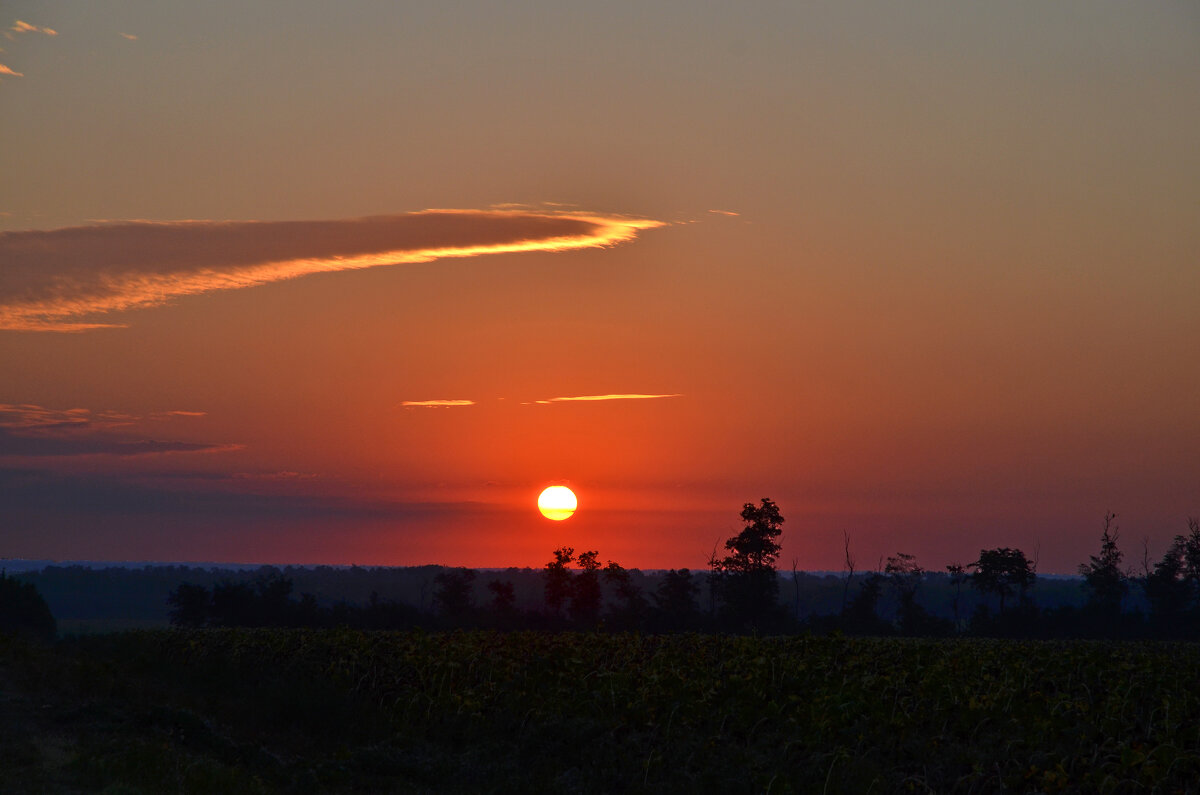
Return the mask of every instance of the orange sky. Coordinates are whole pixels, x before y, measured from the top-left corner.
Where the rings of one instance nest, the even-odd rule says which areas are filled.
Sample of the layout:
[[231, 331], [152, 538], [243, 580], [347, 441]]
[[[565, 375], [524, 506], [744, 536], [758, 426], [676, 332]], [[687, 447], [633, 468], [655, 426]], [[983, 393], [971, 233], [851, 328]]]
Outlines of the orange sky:
[[[741, 503], [771, 496], [786, 515], [784, 558], [811, 570], [840, 568], [842, 531], [850, 531], [861, 567], [901, 550], [936, 568], [999, 545], [1039, 550], [1042, 571], [1070, 571], [1096, 549], [1105, 511], [1117, 511], [1128, 558], [1140, 562], [1143, 535], [1155, 557], [1200, 509], [1200, 223], [1200, 52], [1195, 4], [1035, 3], [973, 8], [941, 3], [697, 8], [690, 4], [470, 4], [449, 8], [338, 4], [46, 4], [6, 3], [0, 66], [0, 384], [0, 557], [541, 566], [556, 545], [592, 548], [630, 567], [703, 566], [715, 543], [737, 532]], [[577, 516], [552, 525], [535, 511], [536, 494], [551, 482], [572, 485], [581, 500]]]

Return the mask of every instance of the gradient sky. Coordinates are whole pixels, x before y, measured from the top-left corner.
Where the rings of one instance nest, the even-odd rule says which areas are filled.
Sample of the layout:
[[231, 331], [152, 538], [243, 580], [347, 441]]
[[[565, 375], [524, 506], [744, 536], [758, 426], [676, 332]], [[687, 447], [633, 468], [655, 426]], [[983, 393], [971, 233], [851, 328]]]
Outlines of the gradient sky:
[[[862, 568], [902, 550], [933, 569], [999, 545], [1038, 551], [1040, 570], [1068, 572], [1097, 549], [1105, 511], [1117, 511], [1127, 558], [1140, 564], [1144, 535], [1155, 558], [1200, 504], [1200, 5], [1085, 1], [1053, 3], [287, 3], [5, 2], [0, 14], [0, 268], [0, 557], [388, 564], [542, 565], [557, 545], [591, 548], [630, 567], [703, 566], [716, 543], [737, 532], [741, 503], [771, 496], [786, 516], [783, 561], [809, 569], [839, 569], [845, 529]], [[535, 512], [536, 493], [555, 482], [577, 490], [579, 514], [554, 525]]]

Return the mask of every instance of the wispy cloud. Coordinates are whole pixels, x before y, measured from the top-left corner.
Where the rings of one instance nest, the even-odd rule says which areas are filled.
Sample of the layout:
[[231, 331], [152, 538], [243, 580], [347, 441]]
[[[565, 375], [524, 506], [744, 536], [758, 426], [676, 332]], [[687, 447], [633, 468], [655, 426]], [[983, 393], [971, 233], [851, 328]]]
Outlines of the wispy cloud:
[[641, 231], [664, 225], [653, 220], [570, 212], [514, 210], [429, 210], [421, 212], [346, 220], [281, 222], [134, 221], [50, 230], [0, 233], [0, 329], [32, 331], [78, 331], [122, 325], [97, 321], [93, 316], [163, 304], [179, 297], [219, 290], [244, 288], [310, 274], [500, 253], [555, 252], [609, 246], [633, 240]]
[[230, 477], [235, 480], [278, 482], [288, 482], [314, 480], [320, 476], [315, 473], [306, 473], [287, 470], [282, 471], [262, 472], [243, 472], [235, 473]]
[[122, 32], [120, 32], [119, 35], [127, 40], [134, 41], [138, 40], [138, 35]]
[[19, 77], [23, 77], [24, 74], [16, 71], [5, 65], [0, 62], [0, 75], [5, 75]]
[[118, 438], [92, 436], [73, 438], [63, 436], [27, 435], [0, 428], [0, 456], [40, 457], [101, 455], [122, 457], [152, 455], [171, 453], [203, 453], [224, 452], [241, 449], [241, 445], [199, 443], [168, 440]]
[[9, 29], [10, 32], [15, 34], [36, 33], [51, 36], [57, 36], [57, 31], [48, 27], [42, 27], [25, 22], [21, 20], [17, 20]]
[[53, 409], [34, 404], [0, 404], [0, 428], [35, 430], [74, 428], [84, 428], [97, 429], [119, 427], [128, 425], [139, 418], [123, 412], [107, 411], [94, 412], [87, 408]]
[[707, 211], [713, 214], [717, 214], [726, 216], [735, 217], [740, 216], [740, 213], [732, 211], [726, 210], [715, 209], [711, 209]]
[[643, 400], [682, 397], [682, 394], [651, 394], [629, 393], [556, 397], [548, 399], [533, 401], [538, 404], [549, 404], [563, 402], [590, 401], [631, 400]]
[[402, 401], [401, 406], [408, 408], [435, 408], [458, 407], [470, 406], [475, 405], [475, 401], [463, 399], [451, 399], [447, 400], [433, 400], [411, 401]]
[[[237, 449], [240, 445], [216, 444], [142, 438], [126, 430], [144, 419], [136, 415], [115, 411], [93, 411], [85, 408], [55, 409], [32, 404], [0, 404], [0, 456], [39, 457], [60, 456], [107, 455], [124, 457], [170, 453], [220, 452]], [[176, 414], [169, 412], [150, 416], [155, 417]], [[195, 413], [184, 412], [183, 416], [195, 416]]]

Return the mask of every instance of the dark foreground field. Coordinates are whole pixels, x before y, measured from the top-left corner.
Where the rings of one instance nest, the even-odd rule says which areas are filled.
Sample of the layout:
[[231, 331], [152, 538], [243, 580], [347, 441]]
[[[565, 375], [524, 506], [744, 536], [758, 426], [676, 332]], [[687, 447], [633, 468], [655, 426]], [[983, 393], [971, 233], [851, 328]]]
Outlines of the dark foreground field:
[[938, 640], [496, 633], [367, 633], [344, 631], [208, 630], [137, 632], [64, 641], [48, 648], [0, 638], [0, 790], [20, 792], [594, 791], [803, 792], [991, 792], [1000, 791], [1195, 792], [1200, 778], [1200, 645]]

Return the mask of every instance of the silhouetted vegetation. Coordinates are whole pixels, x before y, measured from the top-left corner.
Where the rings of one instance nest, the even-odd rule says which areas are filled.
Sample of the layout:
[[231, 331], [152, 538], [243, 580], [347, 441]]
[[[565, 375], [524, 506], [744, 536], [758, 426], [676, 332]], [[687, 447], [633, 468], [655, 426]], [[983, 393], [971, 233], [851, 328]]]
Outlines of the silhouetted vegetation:
[[776, 571], [776, 562], [781, 546], [778, 540], [785, 520], [773, 500], [762, 498], [760, 507], [748, 502], [744, 506], [740, 516], [746, 525], [738, 535], [725, 541], [726, 557], [710, 561], [714, 578], [712, 586], [724, 609], [724, 614], [732, 626], [755, 628], [776, 626], [782, 618], [778, 600], [779, 581]]
[[983, 549], [970, 565], [951, 564], [944, 572], [928, 571], [915, 556], [900, 551], [880, 561], [876, 570], [858, 571], [846, 533], [842, 575], [775, 571], [784, 517], [771, 499], [742, 507], [743, 530], [725, 542], [725, 556], [712, 555], [710, 572], [629, 570], [594, 550], [555, 549], [545, 567], [487, 571], [445, 567], [262, 567], [239, 570], [155, 566], [99, 569], [51, 566], [8, 578], [35, 585], [54, 611], [60, 632], [94, 628], [172, 624], [185, 627], [344, 627], [368, 629], [461, 628], [675, 632], [844, 633], [858, 635], [1139, 638], [1200, 639], [1200, 523], [1193, 518], [1156, 563], [1146, 559], [1138, 576], [1126, 569], [1115, 514], [1106, 514], [1097, 552], [1079, 567], [1079, 577], [1041, 576], [1024, 550], [1008, 547]]
[[47, 641], [53, 640], [56, 634], [56, 621], [45, 601], [34, 585], [8, 576], [0, 570], [0, 634], [8, 634], [23, 638]]
[[[1115, 514], [1106, 514], [1097, 551], [1072, 579], [1037, 574], [1036, 562], [1014, 547], [983, 548], [974, 562], [931, 573], [911, 554], [898, 552], [857, 574], [847, 533], [842, 575], [775, 571], [783, 518], [772, 500], [742, 507], [743, 528], [706, 572], [630, 570], [592, 550], [556, 549], [545, 567], [487, 572], [443, 566], [396, 569], [265, 567], [240, 572], [162, 567], [115, 571], [56, 566], [17, 578], [0, 575], [0, 687], [0, 781], [15, 792], [134, 791], [242, 792], [479, 790], [509, 787], [514, 791], [736, 790], [809, 791], [1191, 791], [1200, 771], [1200, 645], [1113, 643], [1062, 638], [1200, 639], [1200, 522], [1192, 518], [1159, 561], [1136, 576], [1125, 568]], [[13, 633], [10, 616], [34, 616], [24, 638], [53, 639], [54, 621], [33, 580], [69, 604], [112, 598], [113, 583], [131, 582], [148, 593], [179, 575], [157, 606], [180, 629], [31, 642]]]

